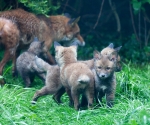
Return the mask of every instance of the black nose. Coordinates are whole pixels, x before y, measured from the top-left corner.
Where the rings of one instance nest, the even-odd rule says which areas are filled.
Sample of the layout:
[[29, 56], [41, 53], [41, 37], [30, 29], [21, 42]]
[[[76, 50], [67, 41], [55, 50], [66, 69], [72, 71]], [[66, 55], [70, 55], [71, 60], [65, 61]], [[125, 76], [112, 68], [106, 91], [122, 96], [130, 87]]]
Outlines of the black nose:
[[104, 73], [102, 76], [101, 74], [101, 77], [105, 77]]

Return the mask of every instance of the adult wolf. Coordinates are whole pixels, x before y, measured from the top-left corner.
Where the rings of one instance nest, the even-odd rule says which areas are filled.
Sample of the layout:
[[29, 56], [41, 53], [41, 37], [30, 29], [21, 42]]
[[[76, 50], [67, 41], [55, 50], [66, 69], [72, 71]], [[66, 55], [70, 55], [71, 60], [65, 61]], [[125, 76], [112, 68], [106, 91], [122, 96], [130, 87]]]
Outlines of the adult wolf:
[[[0, 13], [0, 43], [5, 47], [5, 51], [4, 56], [0, 63], [0, 75], [2, 75], [4, 65], [9, 61], [9, 59], [13, 58], [14, 65], [13, 70], [13, 75], [15, 75], [15, 71], [16, 65], [15, 67], [16, 58], [19, 54], [21, 50], [29, 46], [35, 36], [40, 40], [38, 41], [45, 41], [45, 45], [44, 48], [47, 52], [48, 60], [49, 63], [50, 61], [52, 65], [55, 63], [51, 55], [48, 51], [48, 50], [51, 46], [53, 41], [59, 41], [64, 40], [69, 41], [73, 39], [73, 38], [77, 38], [80, 45], [84, 45], [85, 43], [83, 39], [80, 35], [80, 31], [79, 27], [77, 23], [79, 19], [80, 18], [72, 19], [66, 16], [61, 15], [46, 17], [47, 21], [37, 18], [37, 16], [31, 13], [25, 11], [21, 9], [14, 9], [16, 10], [5, 11]], [[16, 40], [14, 40], [10, 39], [10, 35], [9, 35], [11, 31], [8, 30], [9, 25], [10, 24], [6, 22], [10, 22], [14, 25], [16, 25], [16, 31], [19, 31], [19, 35], [14, 33], [11, 34], [12, 37], [16, 37]], [[10, 29], [13, 30], [13, 28]], [[1, 20], [4, 19], [6, 20]]]

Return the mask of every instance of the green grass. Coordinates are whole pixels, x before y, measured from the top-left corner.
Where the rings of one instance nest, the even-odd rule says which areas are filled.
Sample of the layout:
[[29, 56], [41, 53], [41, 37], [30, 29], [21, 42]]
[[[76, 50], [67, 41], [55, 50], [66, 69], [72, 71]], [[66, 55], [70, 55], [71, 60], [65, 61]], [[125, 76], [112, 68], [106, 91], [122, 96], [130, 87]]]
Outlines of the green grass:
[[30, 103], [35, 91], [43, 86], [41, 81], [37, 79], [34, 81], [35, 85], [31, 88], [27, 89], [23, 88], [23, 81], [19, 78], [14, 80], [11, 75], [11, 70], [8, 70], [5, 75], [6, 81], [9, 83], [0, 89], [0, 125], [150, 125], [150, 98], [149, 100], [150, 94], [150, 65], [142, 66], [129, 65], [131, 64], [125, 65], [124, 63], [123, 69], [120, 73], [116, 73], [117, 77], [117, 89], [116, 94], [115, 103], [114, 107], [110, 109], [105, 106], [101, 107], [95, 107], [91, 110], [85, 110], [77, 111], [72, 108], [68, 107], [68, 98], [65, 94], [62, 99], [64, 103], [61, 105], [56, 104], [53, 99], [51, 95], [43, 97], [39, 99], [37, 104], [33, 105]]

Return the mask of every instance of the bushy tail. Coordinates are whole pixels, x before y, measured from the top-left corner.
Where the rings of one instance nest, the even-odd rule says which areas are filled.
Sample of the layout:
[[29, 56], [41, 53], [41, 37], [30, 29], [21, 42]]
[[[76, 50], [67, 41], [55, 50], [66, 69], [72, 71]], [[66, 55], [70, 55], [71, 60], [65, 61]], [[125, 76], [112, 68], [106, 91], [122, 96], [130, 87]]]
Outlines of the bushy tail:
[[86, 83], [89, 83], [90, 81], [90, 80], [89, 76], [85, 75], [81, 75], [78, 80], [79, 83], [84, 83], [82, 84]]
[[40, 58], [36, 56], [35, 57], [35, 63], [40, 70], [44, 72], [45, 71], [49, 70], [52, 66]]

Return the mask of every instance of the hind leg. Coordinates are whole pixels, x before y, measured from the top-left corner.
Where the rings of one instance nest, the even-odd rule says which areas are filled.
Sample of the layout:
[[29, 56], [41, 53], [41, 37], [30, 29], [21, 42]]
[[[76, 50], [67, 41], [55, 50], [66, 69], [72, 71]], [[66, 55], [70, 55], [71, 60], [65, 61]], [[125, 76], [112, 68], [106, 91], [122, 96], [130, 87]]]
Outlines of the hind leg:
[[92, 108], [94, 97], [94, 89], [90, 88], [91, 89], [87, 89], [86, 92], [85, 92], [88, 104], [88, 109]]
[[[6, 64], [11, 58], [12, 54], [10, 53], [9, 49], [6, 49], [4, 55], [4, 56], [0, 63], [0, 74], [2, 77], [3, 73], [3, 69]], [[5, 84], [4, 79], [0, 79], [0, 84], [3, 85]]]
[[33, 97], [32, 101], [35, 102], [37, 101], [39, 97], [46, 95], [55, 93], [55, 90], [52, 89], [46, 86], [43, 87], [43, 88], [37, 91], [36, 92]]
[[53, 99], [58, 103], [62, 103], [61, 98], [61, 96], [65, 93], [65, 89], [66, 88], [62, 87], [53, 95]]
[[68, 93], [69, 99], [69, 105], [71, 108], [74, 104], [71, 93], [71, 90], [69, 88], [65, 88], [67, 95]]
[[79, 92], [76, 90], [71, 90], [71, 94], [73, 99], [74, 104], [74, 108], [77, 110], [79, 110], [80, 105], [79, 104]]

